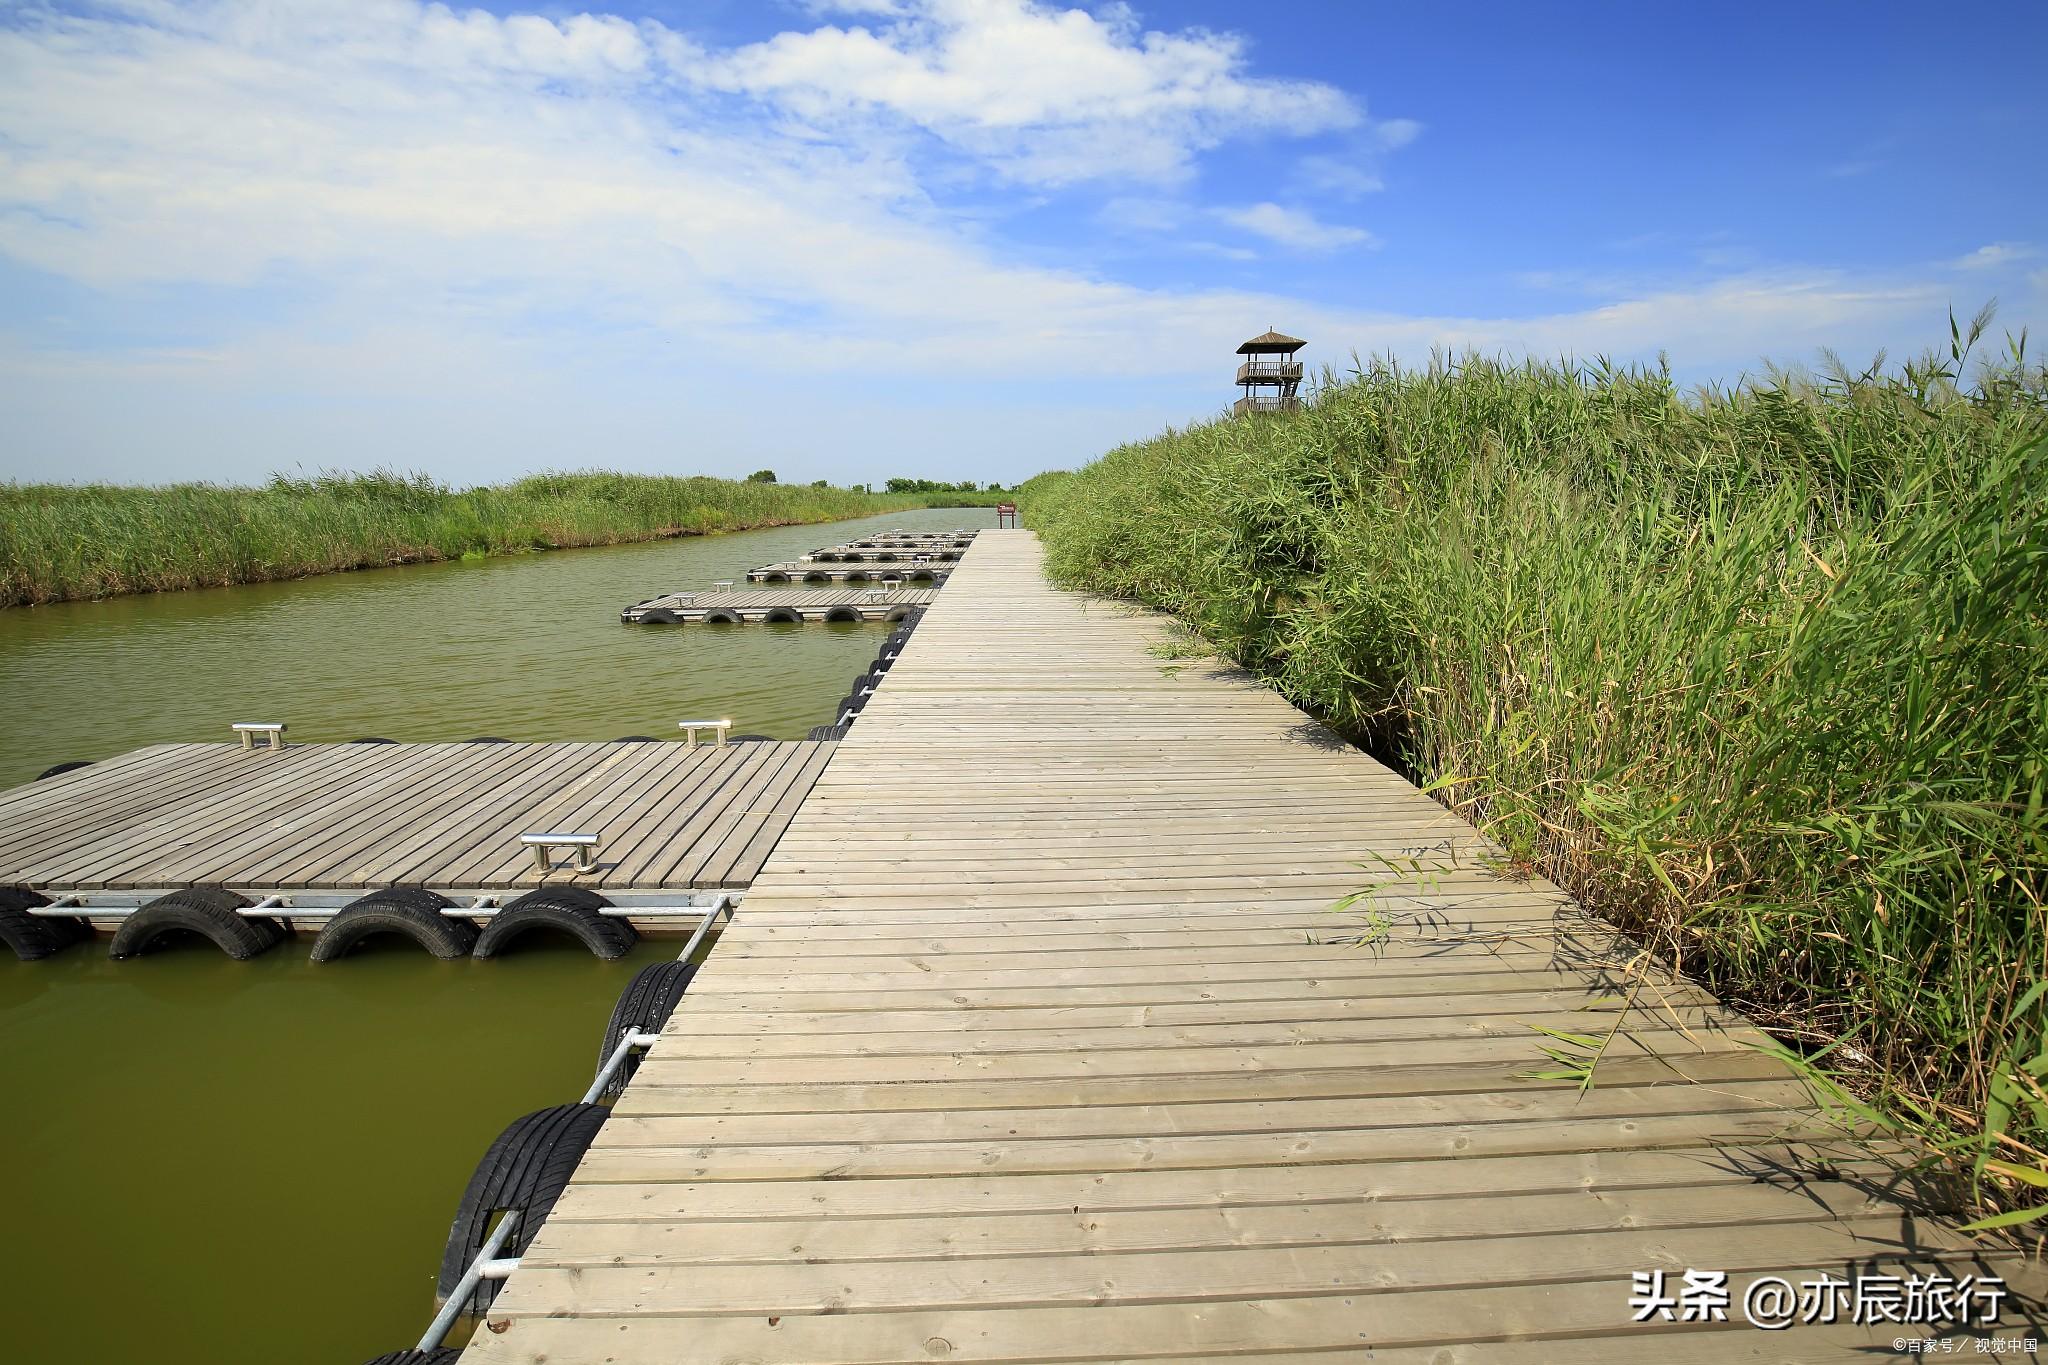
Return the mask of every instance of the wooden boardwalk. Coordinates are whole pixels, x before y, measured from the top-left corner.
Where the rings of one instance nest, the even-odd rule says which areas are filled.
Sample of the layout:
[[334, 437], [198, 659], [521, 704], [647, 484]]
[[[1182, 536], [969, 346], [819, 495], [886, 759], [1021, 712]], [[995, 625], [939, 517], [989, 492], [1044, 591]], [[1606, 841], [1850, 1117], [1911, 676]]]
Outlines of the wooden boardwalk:
[[935, 599], [936, 588], [855, 589], [815, 586], [744, 591], [706, 591], [669, 593], [646, 599], [621, 611], [621, 620], [629, 624], [651, 624], [782, 621], [895, 621]]
[[[463, 1358], [470, 1365], [552, 1362], [1266, 1361], [1306, 1354], [1383, 1363], [1857, 1360], [1886, 1355], [1899, 1327], [1820, 1326], [1775, 1334], [1733, 1324], [1631, 1323], [1632, 1271], [1726, 1270], [1737, 1301], [1753, 1277], [1914, 1267], [1961, 1240], [1875, 1196], [1861, 1178], [1882, 1168], [1847, 1155], [1823, 1166], [1804, 1092], [1741, 1021], [1683, 982], [1662, 982], [1668, 1008], [1632, 1019], [1591, 1092], [1522, 1077], [1544, 1064], [1532, 1026], [1598, 1029], [1624, 947], [1546, 883], [1501, 881], [1476, 861], [1470, 827], [1234, 669], [1152, 656], [1160, 619], [1046, 588], [1031, 533], [984, 531], [837, 752]], [[1374, 855], [1443, 863], [1434, 879], [1383, 888], [1388, 941], [1361, 947], [1362, 913], [1331, 913], [1333, 900], [1374, 880]], [[2015, 1267], [1952, 1249], [1941, 1263], [1958, 1272]], [[892, 813], [885, 802], [914, 780], [925, 809]]]
[[745, 887], [757, 873], [836, 748], [832, 742], [785, 741], [688, 748], [683, 743], [323, 744], [246, 751], [233, 744], [173, 744], [142, 749], [0, 794], [0, 882], [63, 890], [155, 888], [213, 882], [249, 892], [423, 883], [438, 889], [525, 887], [539, 882], [520, 833], [550, 831], [600, 833], [599, 869], [585, 876], [561, 869], [547, 879], [599, 887], [665, 889]]

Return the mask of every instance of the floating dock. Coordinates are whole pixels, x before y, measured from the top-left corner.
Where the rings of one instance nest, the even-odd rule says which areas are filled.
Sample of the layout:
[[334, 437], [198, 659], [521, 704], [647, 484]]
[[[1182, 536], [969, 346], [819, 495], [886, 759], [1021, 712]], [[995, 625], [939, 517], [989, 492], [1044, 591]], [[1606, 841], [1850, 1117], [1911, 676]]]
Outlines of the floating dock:
[[[152, 746], [0, 793], [0, 884], [64, 892], [223, 885], [252, 898], [327, 888], [365, 890], [400, 883], [463, 891], [530, 888], [540, 884], [675, 891], [748, 886], [837, 747], [827, 740], [687, 745], [681, 742], [533, 743], [297, 744], [274, 750], [221, 743]], [[559, 866], [543, 877], [521, 834], [557, 829], [597, 833], [593, 872]]]
[[857, 563], [838, 564], [815, 561], [790, 561], [762, 566], [747, 573], [748, 581], [766, 584], [795, 583], [813, 584], [832, 583], [882, 583], [938, 585], [946, 581], [952, 571], [950, 564], [903, 562], [890, 564], [876, 563]]
[[942, 564], [950, 564], [959, 560], [966, 551], [952, 548], [859, 548], [848, 545], [819, 548], [802, 557], [803, 564], [838, 563], [908, 564], [923, 561]]
[[[814, 786], [465, 1351], [464, 1364], [1186, 1360], [1577, 1363], [1868, 1360], [1914, 1330], [1837, 1321], [1764, 1333], [1733, 1319], [1632, 1321], [1633, 1273], [1723, 1272], [1735, 1305], [1760, 1277], [1919, 1271], [2001, 1275], [2038, 1293], [2039, 1275], [1891, 1202], [1882, 1150], [1845, 1143], [1755, 1029], [1693, 984], [1658, 973], [1629, 977], [1630, 945], [1547, 883], [1496, 876], [1472, 828], [1234, 667], [1153, 657], [1167, 618], [1047, 587], [1031, 532], [983, 532]], [[1544, 1029], [1594, 1033], [1618, 1026], [1593, 1089], [1545, 1078]], [[1640, 982], [1658, 1003], [1622, 1018], [1614, 998]], [[1377, 882], [1350, 914], [1332, 904]]]
[[[734, 592], [732, 581], [720, 581], [707, 590], [677, 591], [639, 601], [621, 611], [621, 621], [632, 624], [840, 621], [899, 621], [932, 600], [932, 592], [947, 581], [958, 558], [972, 545], [976, 531], [936, 533], [885, 532], [872, 537], [817, 549], [800, 559], [759, 566], [747, 572], [746, 579], [758, 589]], [[802, 586], [800, 591], [783, 591], [781, 585]]]
[[850, 546], [864, 548], [885, 545], [946, 545], [963, 550], [970, 546], [979, 533], [975, 530], [960, 529], [953, 531], [922, 532], [894, 530], [880, 532], [844, 543]]
[[936, 589], [837, 589], [816, 588], [666, 593], [629, 606], [621, 612], [621, 620], [630, 624], [831, 621], [900, 621], [915, 609], [929, 605], [937, 596]]

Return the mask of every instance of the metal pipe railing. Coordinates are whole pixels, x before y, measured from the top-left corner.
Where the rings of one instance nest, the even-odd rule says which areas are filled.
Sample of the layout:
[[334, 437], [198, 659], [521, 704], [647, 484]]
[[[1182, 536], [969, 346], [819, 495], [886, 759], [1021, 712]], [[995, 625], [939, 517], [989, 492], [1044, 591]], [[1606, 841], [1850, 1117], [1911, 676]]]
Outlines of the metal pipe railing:
[[687, 962], [692, 958], [709, 933], [721, 910], [726, 911], [728, 924], [736, 913], [737, 897], [730, 895], [721, 895], [696, 928], [678, 956], [678, 960]]
[[581, 1103], [595, 1103], [612, 1077], [635, 1047], [651, 1047], [662, 1035], [629, 1029], [600, 1068], [591, 1084], [582, 1097]]
[[[120, 919], [132, 915], [154, 900], [181, 888], [171, 888], [131, 891], [60, 892], [46, 905], [26, 907], [24, 913], [35, 917], [64, 918]], [[315, 920], [329, 918], [355, 900], [374, 893], [374, 889], [361, 892], [269, 893], [250, 906], [236, 908], [236, 915], [252, 918], [270, 917]], [[714, 918], [719, 911], [731, 909], [740, 892], [717, 892], [708, 903], [674, 904], [619, 904], [602, 907], [596, 912], [604, 917], [661, 919], [694, 916]], [[484, 920], [501, 913], [507, 893], [484, 893], [473, 896], [469, 903], [440, 908], [443, 917]]]
[[448, 1296], [415, 1349], [424, 1352], [432, 1351], [439, 1347], [465, 1309], [470, 1296], [483, 1279], [504, 1279], [519, 1265], [518, 1259], [503, 1260], [498, 1255], [523, 1217], [515, 1210], [506, 1213]]

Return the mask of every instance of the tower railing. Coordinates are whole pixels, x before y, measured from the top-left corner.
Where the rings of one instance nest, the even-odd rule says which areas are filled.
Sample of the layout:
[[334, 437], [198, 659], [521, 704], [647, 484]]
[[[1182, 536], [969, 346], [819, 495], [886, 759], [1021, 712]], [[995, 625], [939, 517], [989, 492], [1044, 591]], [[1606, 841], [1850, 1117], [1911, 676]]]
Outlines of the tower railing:
[[1241, 384], [1258, 380], [1285, 381], [1299, 381], [1303, 376], [1303, 367], [1300, 361], [1266, 360], [1250, 360], [1241, 364], [1237, 372], [1237, 383]]
[[1236, 401], [1232, 407], [1232, 415], [1299, 410], [1300, 400], [1293, 396], [1247, 396]]

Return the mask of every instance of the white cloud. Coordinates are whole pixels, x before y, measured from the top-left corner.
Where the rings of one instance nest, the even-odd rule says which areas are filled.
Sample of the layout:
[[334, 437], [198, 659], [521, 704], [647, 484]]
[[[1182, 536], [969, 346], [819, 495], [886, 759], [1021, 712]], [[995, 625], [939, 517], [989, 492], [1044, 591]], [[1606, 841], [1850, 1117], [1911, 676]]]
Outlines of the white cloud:
[[1188, 206], [1176, 200], [1127, 196], [1120, 196], [1106, 201], [1097, 214], [1097, 221], [1116, 232], [1147, 234], [1161, 234], [1175, 231], [1187, 221]]
[[1372, 163], [1364, 163], [1329, 154], [1318, 153], [1303, 156], [1296, 162], [1296, 178], [1302, 186], [1313, 192], [1349, 199], [1382, 192], [1385, 188], [1384, 179]]
[[1422, 124], [1411, 119], [1370, 120], [1345, 140], [1346, 144], [1340, 151], [1310, 153], [1296, 161], [1294, 176], [1297, 183], [1311, 191], [1350, 200], [1385, 190], [1381, 169], [1388, 153], [1412, 144], [1422, 132]]
[[1377, 245], [1372, 234], [1356, 227], [1324, 224], [1304, 210], [1288, 208], [1271, 202], [1263, 202], [1254, 205], [1216, 210], [1217, 216], [1229, 224], [1288, 248], [1311, 252], [1327, 252], [1343, 248]]
[[1376, 139], [1384, 149], [1393, 150], [1408, 146], [1421, 134], [1423, 125], [1417, 120], [1402, 118], [1377, 121], [1374, 125]]
[[1949, 262], [1949, 267], [1958, 270], [1982, 270], [1995, 268], [2022, 261], [2032, 259], [2037, 253], [2032, 247], [2022, 244], [2000, 242], [1986, 245]]
[[889, 8], [901, 18], [882, 27], [826, 27], [793, 33], [681, 64], [684, 77], [707, 88], [765, 100], [797, 118], [830, 127], [877, 116], [900, 121], [980, 158], [1015, 180], [1054, 185], [1103, 178], [1168, 181], [1184, 177], [1194, 154], [1231, 136], [1277, 131], [1298, 135], [1351, 126], [1360, 117], [1348, 95], [1320, 82], [1266, 79], [1248, 75], [1241, 39], [1202, 30], [1142, 31], [1128, 6], [1110, 6], [1095, 14], [1019, 0], [925, 0]]

